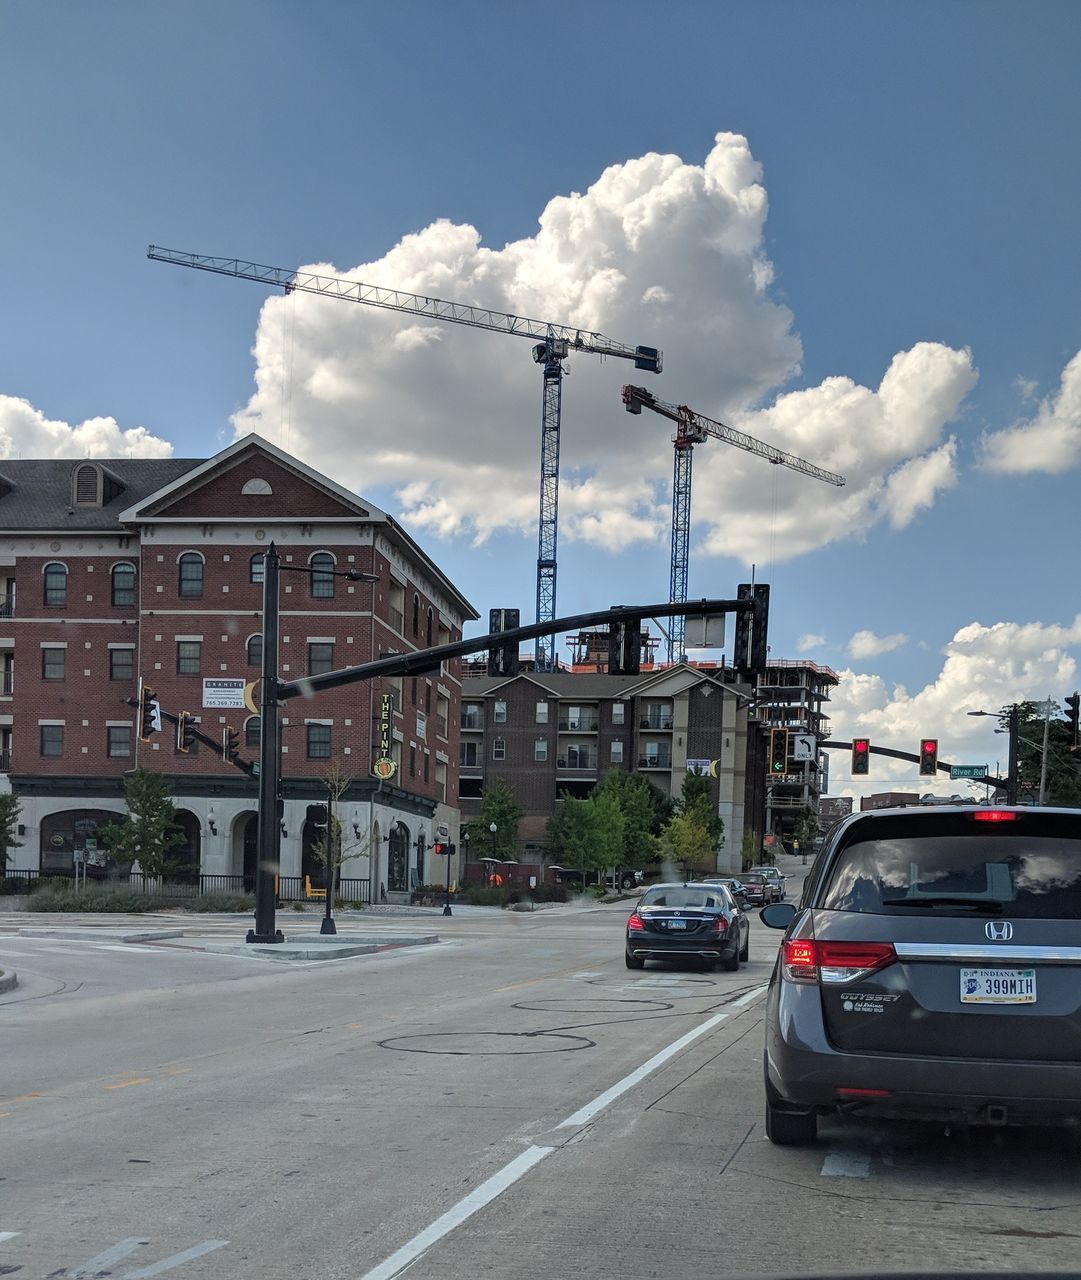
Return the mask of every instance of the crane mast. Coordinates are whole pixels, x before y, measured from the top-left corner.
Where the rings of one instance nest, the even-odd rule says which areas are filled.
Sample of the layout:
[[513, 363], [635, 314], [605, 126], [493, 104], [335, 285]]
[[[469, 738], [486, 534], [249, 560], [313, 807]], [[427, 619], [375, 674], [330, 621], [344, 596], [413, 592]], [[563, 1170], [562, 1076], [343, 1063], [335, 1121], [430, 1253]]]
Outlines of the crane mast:
[[[577, 352], [632, 360], [635, 368], [659, 374], [662, 367], [662, 353], [654, 347], [621, 344], [599, 332], [561, 325], [480, 307], [336, 277], [255, 263], [235, 258], [208, 256], [150, 245], [146, 254], [150, 259], [279, 287], [288, 293], [301, 291], [534, 340], [533, 359], [543, 366], [541, 464], [536, 598], [536, 622], [541, 623], [555, 619], [557, 560], [559, 453], [563, 360]], [[555, 651], [555, 635], [537, 640], [536, 669], [551, 670]]]
[[[671, 548], [670, 602], [683, 603], [687, 599], [693, 452], [694, 445], [715, 438], [763, 458], [770, 462], [837, 486], [846, 484], [844, 478], [737, 430], [698, 414], [687, 406], [679, 406], [659, 400], [645, 388], [627, 385], [622, 390], [623, 402], [628, 413], [640, 414], [643, 406], [675, 422]], [[687, 657], [684, 651], [685, 619], [673, 616], [668, 637], [668, 662], [683, 661]]]

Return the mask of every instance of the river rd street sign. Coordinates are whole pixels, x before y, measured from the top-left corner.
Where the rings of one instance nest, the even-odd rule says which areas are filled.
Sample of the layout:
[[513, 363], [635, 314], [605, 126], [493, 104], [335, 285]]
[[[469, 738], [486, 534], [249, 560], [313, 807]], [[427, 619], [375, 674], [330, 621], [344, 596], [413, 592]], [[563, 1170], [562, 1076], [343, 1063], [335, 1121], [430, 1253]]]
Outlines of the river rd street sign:
[[981, 779], [987, 776], [987, 765], [950, 765], [950, 779]]

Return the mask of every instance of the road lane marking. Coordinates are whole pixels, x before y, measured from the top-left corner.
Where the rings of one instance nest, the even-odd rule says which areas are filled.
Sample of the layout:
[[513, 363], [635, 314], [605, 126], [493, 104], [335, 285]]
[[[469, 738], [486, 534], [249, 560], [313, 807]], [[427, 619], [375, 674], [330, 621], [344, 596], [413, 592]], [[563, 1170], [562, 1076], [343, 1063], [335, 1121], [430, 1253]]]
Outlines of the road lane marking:
[[549, 1146], [531, 1146], [497, 1172], [379, 1265], [364, 1274], [361, 1280], [390, 1280], [419, 1258], [436, 1243], [500, 1195], [555, 1149]]
[[131, 1079], [118, 1083], [105, 1085], [104, 1088], [108, 1090], [114, 1090], [149, 1083], [151, 1078], [149, 1077], [140, 1077]]
[[145, 1238], [125, 1238], [72, 1271], [73, 1280], [80, 1277], [93, 1276], [112, 1267], [112, 1265], [134, 1252], [138, 1247], [149, 1244], [149, 1240]]
[[126, 1273], [120, 1280], [146, 1280], [182, 1264], [225, 1246], [229, 1242], [222, 1240], [208, 1240], [142, 1269]]
[[762, 995], [768, 988], [768, 983], [752, 989], [731, 1003], [729, 1007], [734, 1008], [742, 1007]]
[[824, 1159], [820, 1172], [821, 1176], [828, 1176], [864, 1179], [869, 1178], [871, 1171], [871, 1156], [865, 1153], [841, 1151], [829, 1154]]
[[[376, 1267], [363, 1274], [360, 1280], [392, 1280], [426, 1253], [433, 1245], [499, 1196], [557, 1148], [549, 1145], [533, 1145], [498, 1171], [434, 1222]], [[673, 1042], [616, 1084], [562, 1122], [557, 1128], [581, 1125], [688, 1045], [726, 1019], [727, 1014], [717, 1014]], [[121, 1280], [136, 1280], [135, 1276], [125, 1276]]]
[[622, 1079], [564, 1120], [557, 1128], [577, 1126], [586, 1123], [618, 1097], [633, 1087], [685, 1047], [727, 1018], [724, 1013], [715, 1015], [670, 1044]]

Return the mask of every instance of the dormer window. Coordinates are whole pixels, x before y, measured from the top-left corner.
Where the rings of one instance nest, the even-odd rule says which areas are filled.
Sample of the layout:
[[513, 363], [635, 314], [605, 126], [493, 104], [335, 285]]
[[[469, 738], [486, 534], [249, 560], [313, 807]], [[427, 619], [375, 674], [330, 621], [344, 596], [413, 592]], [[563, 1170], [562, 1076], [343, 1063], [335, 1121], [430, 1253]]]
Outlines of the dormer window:
[[89, 463], [79, 464], [75, 469], [73, 482], [74, 486], [74, 495], [73, 506], [100, 506], [101, 475], [99, 468]]

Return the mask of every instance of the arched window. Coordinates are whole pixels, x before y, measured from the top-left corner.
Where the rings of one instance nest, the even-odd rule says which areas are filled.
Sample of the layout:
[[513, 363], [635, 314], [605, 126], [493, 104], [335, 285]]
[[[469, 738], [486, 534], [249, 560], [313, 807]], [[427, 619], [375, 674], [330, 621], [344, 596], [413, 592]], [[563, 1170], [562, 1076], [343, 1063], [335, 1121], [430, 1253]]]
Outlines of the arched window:
[[135, 604], [136, 573], [134, 564], [127, 562], [122, 562], [113, 566], [111, 573], [111, 600], [113, 606], [127, 606]]
[[312, 598], [319, 599], [330, 599], [334, 597], [334, 580], [333, 571], [335, 562], [333, 556], [328, 553], [322, 552], [313, 555], [310, 560], [310, 593]]
[[244, 726], [244, 739], [246, 748], [259, 748], [261, 743], [261, 718], [258, 716], [252, 716], [247, 719]]
[[178, 562], [179, 570], [178, 593], [181, 598], [201, 598], [203, 594], [204, 564], [202, 556], [196, 553], [189, 552], [181, 555]]
[[419, 597], [414, 593], [412, 608], [412, 633], [415, 637], [419, 636]]
[[262, 664], [262, 638], [261, 634], [255, 634], [247, 639], [246, 650], [247, 664], [252, 667], [261, 668]]
[[249, 582], [255, 584], [262, 584], [264, 581], [265, 565], [264, 558], [264, 553], [260, 552], [251, 556], [249, 564]]
[[273, 495], [273, 490], [269, 482], [261, 478], [252, 478], [245, 482], [241, 490], [242, 495]]
[[44, 569], [44, 604], [48, 606], [66, 606], [66, 596], [68, 572], [66, 565], [58, 562], [54, 562], [46, 565]]
[[428, 647], [432, 647], [433, 641], [433, 609], [429, 606], [427, 610], [426, 643]]

